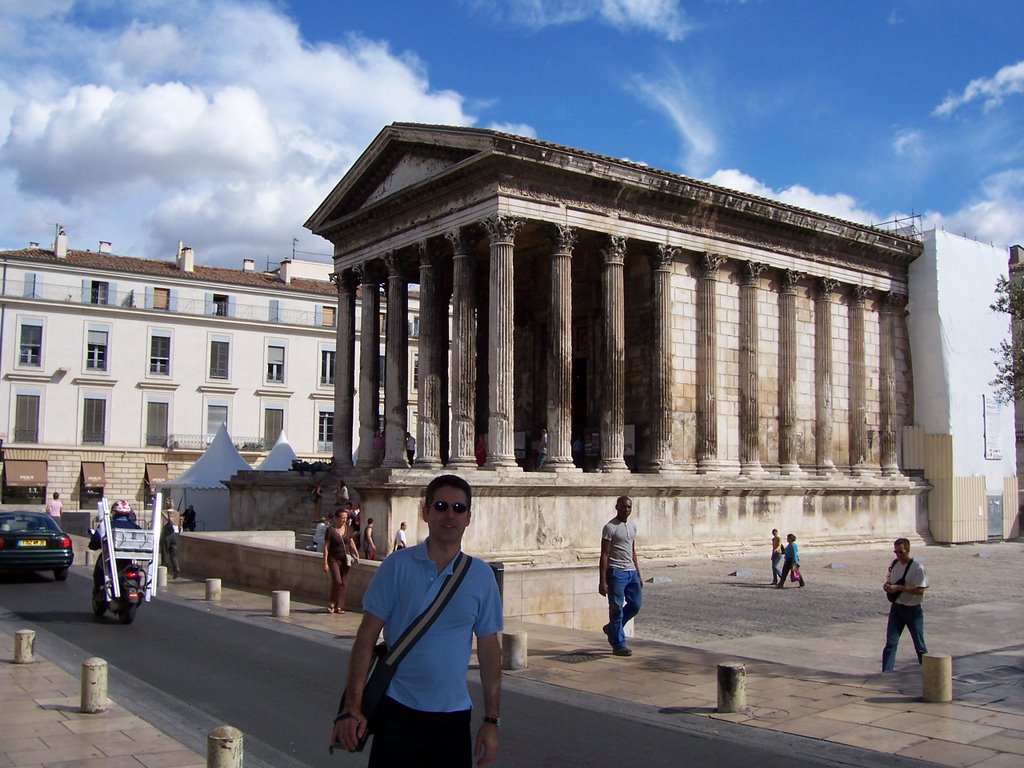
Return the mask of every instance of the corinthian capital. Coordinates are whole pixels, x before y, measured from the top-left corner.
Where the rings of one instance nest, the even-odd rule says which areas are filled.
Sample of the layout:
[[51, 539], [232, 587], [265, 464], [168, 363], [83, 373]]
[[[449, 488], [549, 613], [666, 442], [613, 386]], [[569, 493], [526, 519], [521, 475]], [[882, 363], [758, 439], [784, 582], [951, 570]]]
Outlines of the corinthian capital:
[[821, 300], [829, 300], [838, 287], [840, 282], [831, 278], [825, 278], [823, 277], [818, 279], [817, 285], [818, 293], [818, 298]]
[[757, 285], [761, 275], [768, 266], [758, 262], [746, 261], [743, 262], [742, 273], [744, 282], [749, 285]]
[[506, 216], [495, 215], [487, 218], [483, 223], [493, 244], [497, 242], [510, 244], [514, 242], [515, 237], [525, 224], [524, 219]]
[[571, 254], [576, 244], [578, 236], [576, 228], [566, 225], [556, 224], [553, 229], [549, 232], [549, 240], [554, 254]]
[[706, 279], [716, 279], [718, 271], [727, 259], [723, 256], [709, 252], [705, 252], [701, 258], [701, 267], [702, 277]]
[[626, 238], [623, 236], [610, 235], [608, 238], [608, 245], [601, 251], [605, 264], [616, 264], [623, 265], [626, 248]]
[[791, 293], [795, 292], [797, 285], [801, 279], [805, 277], [805, 273], [794, 270], [786, 269], [781, 271], [780, 280], [780, 290], [784, 293]]
[[675, 246], [670, 246], [666, 244], [658, 244], [654, 250], [650, 252], [651, 265], [653, 270], [665, 270], [670, 269], [673, 263], [679, 254], [681, 249]]

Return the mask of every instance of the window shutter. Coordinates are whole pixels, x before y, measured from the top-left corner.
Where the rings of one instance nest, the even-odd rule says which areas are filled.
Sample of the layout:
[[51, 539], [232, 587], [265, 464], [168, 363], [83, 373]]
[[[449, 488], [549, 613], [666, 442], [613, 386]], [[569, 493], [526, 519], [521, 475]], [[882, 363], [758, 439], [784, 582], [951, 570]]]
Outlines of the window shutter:
[[107, 305], [112, 306], [118, 306], [117, 290], [117, 286], [116, 282], [109, 282], [108, 284]]
[[280, 301], [272, 298], [269, 302], [269, 322], [273, 322], [275, 323], [280, 322]]
[[318, 327], [323, 324], [323, 309], [321, 305], [317, 305], [314, 310], [314, 325]]
[[153, 309], [153, 286], [146, 286], [144, 290], [144, 309]]
[[232, 296], [228, 296], [227, 311], [227, 317], [235, 317], [235, 297]]
[[169, 291], [168, 310], [170, 312], [177, 312], [177, 308], [178, 292], [176, 289], [172, 289]]
[[204, 315], [215, 315], [216, 311], [215, 306], [213, 300], [213, 294], [209, 292], [205, 293], [205, 298]]
[[91, 282], [89, 279], [83, 278], [82, 282], [81, 303], [86, 304], [90, 303], [91, 293]]
[[35, 298], [38, 296], [37, 291], [37, 275], [34, 273], [26, 273], [25, 276], [24, 283], [23, 296], [27, 298]]

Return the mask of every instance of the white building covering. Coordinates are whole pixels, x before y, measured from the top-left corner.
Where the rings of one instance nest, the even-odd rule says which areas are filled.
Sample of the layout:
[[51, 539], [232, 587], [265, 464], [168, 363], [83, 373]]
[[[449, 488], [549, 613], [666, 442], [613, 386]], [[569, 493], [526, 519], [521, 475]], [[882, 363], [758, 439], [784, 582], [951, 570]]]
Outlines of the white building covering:
[[908, 323], [914, 371], [914, 414], [918, 440], [908, 439], [908, 450], [936, 488], [929, 497], [929, 518], [933, 536], [940, 541], [969, 541], [1015, 535], [1012, 530], [1016, 514], [1016, 471], [1013, 403], [1003, 403], [993, 390], [999, 344], [1010, 334], [1009, 317], [991, 310], [998, 278], [1008, 276], [1007, 250], [934, 229], [923, 236], [924, 254], [910, 265]]

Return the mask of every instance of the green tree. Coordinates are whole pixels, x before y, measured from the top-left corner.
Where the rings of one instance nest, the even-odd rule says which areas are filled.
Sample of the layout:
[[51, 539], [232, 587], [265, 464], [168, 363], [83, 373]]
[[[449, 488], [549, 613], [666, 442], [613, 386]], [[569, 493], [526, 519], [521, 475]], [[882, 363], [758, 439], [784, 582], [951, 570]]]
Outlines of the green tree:
[[1009, 280], [1004, 277], [999, 277], [996, 287], [996, 300], [990, 307], [995, 311], [1009, 314], [1011, 322], [1011, 334], [1009, 339], [1004, 339], [998, 347], [993, 349], [1000, 356], [996, 362], [997, 376], [991, 383], [996, 389], [997, 394], [1001, 395], [1005, 401], [1010, 402], [1024, 399], [1024, 283]]

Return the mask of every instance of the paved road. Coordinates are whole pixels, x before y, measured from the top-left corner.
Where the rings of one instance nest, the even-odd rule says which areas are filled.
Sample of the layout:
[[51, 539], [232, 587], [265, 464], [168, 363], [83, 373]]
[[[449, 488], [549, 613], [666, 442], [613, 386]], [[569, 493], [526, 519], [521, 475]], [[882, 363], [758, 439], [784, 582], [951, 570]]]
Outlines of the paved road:
[[[46, 577], [0, 576], [0, 621], [8, 632], [27, 626], [37, 629], [39, 651], [76, 674], [83, 658], [100, 655], [111, 664], [111, 696], [186, 745], [203, 753], [206, 733], [224, 722], [240, 728], [246, 735], [246, 765], [250, 768], [294, 766], [364, 766], [365, 756], [326, 754], [327, 724], [337, 704], [342, 669], [347, 663], [349, 641], [273, 621], [264, 616], [232, 617], [217, 608], [165, 596], [142, 608], [133, 626], [122, 626], [111, 618], [97, 622], [89, 611], [89, 580], [78, 567], [66, 583], [58, 585]], [[771, 768], [832, 765], [877, 765], [877, 753], [866, 753], [843, 746], [659, 712], [655, 709], [506, 677], [501, 750], [496, 766], [678, 766], [684, 755], [686, 764], [737, 768], [755, 765]], [[920, 765], [914, 761], [894, 759], [889, 765]], [[478, 701], [478, 685], [471, 690]]]

